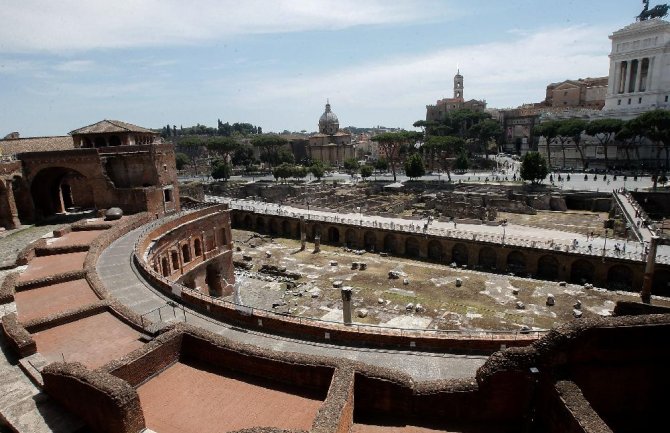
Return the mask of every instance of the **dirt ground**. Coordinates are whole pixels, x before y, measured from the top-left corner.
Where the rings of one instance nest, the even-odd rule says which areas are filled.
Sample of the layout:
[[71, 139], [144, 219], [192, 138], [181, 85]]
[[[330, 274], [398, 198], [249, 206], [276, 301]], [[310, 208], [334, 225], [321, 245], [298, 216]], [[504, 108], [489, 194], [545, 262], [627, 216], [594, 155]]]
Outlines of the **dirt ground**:
[[[251, 272], [241, 272], [237, 278], [241, 301], [247, 305], [293, 315], [342, 322], [341, 290], [333, 287], [333, 282], [341, 281], [343, 286], [351, 286], [353, 291], [354, 322], [406, 328], [453, 330], [518, 330], [525, 325], [533, 329], [548, 329], [565, 322], [575, 320], [575, 304], [581, 303], [579, 309], [584, 317], [610, 314], [618, 300], [640, 300], [637, 293], [608, 291], [604, 289], [585, 289], [581, 286], [569, 284], [560, 287], [559, 283], [460, 269], [399, 257], [384, 257], [370, 253], [359, 255], [339, 247], [322, 245], [320, 253], [313, 253], [314, 245], [309, 242], [305, 251], [299, 251], [299, 241], [292, 239], [261, 237], [249, 231], [233, 230], [235, 244], [242, 250], [235, 253], [235, 260], [243, 261], [243, 254], [252, 257], [253, 268]], [[255, 272], [264, 264], [279, 266], [301, 274], [296, 287], [289, 287], [275, 278]], [[366, 262], [367, 270], [351, 270], [352, 262]], [[554, 294], [555, 306], [546, 306], [548, 294]], [[400, 279], [389, 279], [390, 270], [399, 271]], [[670, 306], [670, 299], [654, 299], [655, 303]], [[524, 304], [523, 310], [516, 307], [517, 300]], [[456, 278], [461, 278], [462, 286], [456, 287]]]

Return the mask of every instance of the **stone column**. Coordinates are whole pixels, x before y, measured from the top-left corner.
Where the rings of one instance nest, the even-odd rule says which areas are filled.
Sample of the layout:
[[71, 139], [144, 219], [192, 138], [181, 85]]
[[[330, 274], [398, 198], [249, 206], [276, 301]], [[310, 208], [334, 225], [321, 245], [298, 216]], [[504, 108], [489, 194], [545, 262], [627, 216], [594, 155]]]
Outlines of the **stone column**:
[[314, 253], [316, 253], [320, 252], [320, 235], [318, 232], [315, 236], [314, 242], [315, 244], [314, 249]]
[[300, 235], [301, 247], [301, 251], [304, 251], [306, 247], [306, 227], [304, 215], [300, 215], [299, 227]]
[[625, 72], [623, 93], [628, 93], [628, 90], [630, 78], [630, 74], [632, 65], [631, 61], [627, 61], [626, 65], [627, 65]]
[[351, 287], [344, 287], [341, 289], [341, 293], [343, 304], [343, 323], [348, 325], [352, 323], [352, 308], [351, 303], [352, 291]]
[[635, 92], [639, 92], [640, 90], [641, 73], [642, 67], [642, 59], [637, 59], [636, 76], [634, 91]]
[[647, 259], [644, 276], [643, 278], [642, 289], [640, 294], [642, 302], [649, 304], [651, 299], [651, 291], [653, 280], [655, 264], [655, 259], [658, 241], [659, 237], [655, 235], [652, 235], [651, 240], [649, 247], [649, 251], [647, 255]]

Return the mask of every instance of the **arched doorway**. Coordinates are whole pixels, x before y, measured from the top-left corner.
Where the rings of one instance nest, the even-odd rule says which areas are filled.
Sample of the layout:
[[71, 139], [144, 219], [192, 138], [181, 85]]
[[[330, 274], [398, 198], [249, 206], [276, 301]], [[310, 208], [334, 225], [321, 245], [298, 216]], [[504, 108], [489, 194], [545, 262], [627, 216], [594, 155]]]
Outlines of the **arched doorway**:
[[521, 275], [525, 274], [526, 270], [526, 259], [524, 254], [519, 251], [513, 251], [508, 254], [507, 259], [507, 271], [515, 274], [516, 275]]
[[334, 244], [339, 244], [340, 240], [339, 230], [335, 227], [330, 226], [328, 230], [328, 242]]
[[384, 238], [384, 251], [388, 253], [395, 254], [397, 254], [397, 241], [395, 235], [391, 234], [387, 234]]
[[441, 242], [437, 240], [433, 239], [428, 244], [428, 255], [429, 259], [436, 261], [441, 261], [443, 256], [443, 248]]
[[370, 251], [374, 251], [376, 248], [376, 236], [374, 232], [370, 231], [366, 231], [364, 234], [364, 246], [365, 250]]
[[324, 232], [322, 225], [318, 223], [315, 223], [312, 227], [310, 240], [311, 239], [315, 239], [317, 235], [321, 236], [325, 233]]
[[658, 269], [654, 271], [654, 276], [652, 286], [652, 295], [666, 296], [670, 296], [670, 271], [663, 269]]
[[269, 234], [275, 236], [279, 234], [280, 233], [279, 228], [279, 224], [277, 220], [275, 219], [271, 219], [269, 225]]
[[282, 231], [283, 235], [289, 238], [293, 237], [292, 236], [291, 224], [288, 220], [284, 220], [282, 223]]
[[615, 265], [608, 269], [607, 280], [607, 288], [611, 290], [616, 290], [631, 291], [633, 288], [633, 274], [631, 270], [628, 266], [620, 265]]
[[95, 138], [94, 145], [97, 148], [106, 147], [107, 145], [107, 143], [104, 137], [103, 137], [100, 136]]
[[350, 248], [358, 248], [358, 244], [355, 230], [350, 228], [345, 231], [345, 241], [346, 245]]
[[252, 219], [250, 215], [248, 215], [248, 214], [244, 216], [243, 223], [243, 228], [249, 230], [253, 227]]
[[406, 238], [405, 243], [405, 253], [408, 257], [417, 258], [420, 256], [420, 247], [419, 242], [416, 238], [410, 236], [410, 237]]
[[580, 284], [589, 283], [593, 281], [594, 271], [594, 265], [587, 261], [582, 259], [577, 259], [571, 266], [571, 276], [570, 278], [571, 282]]
[[166, 277], [170, 275], [170, 268], [169, 263], [167, 257], [162, 257], [161, 262], [162, 273], [163, 277]]
[[265, 219], [262, 217], [257, 217], [256, 220], [256, 232], [261, 233], [265, 233], [266, 229], [265, 224]]
[[456, 263], [457, 265], [462, 266], [468, 264], [468, 251], [466, 245], [461, 243], [458, 243], [453, 246], [452, 251], [452, 261]]
[[32, 180], [30, 189], [32, 198], [36, 211], [39, 216], [46, 217], [57, 214], [62, 214], [74, 208], [90, 208], [94, 207], [94, 196], [90, 185], [85, 176], [75, 170], [63, 167], [50, 167], [39, 171]]
[[489, 247], [483, 247], [479, 252], [479, 258], [478, 263], [481, 268], [488, 271], [493, 271], [497, 270], [497, 253], [493, 248]]
[[543, 255], [538, 261], [537, 270], [538, 268], [537, 274], [538, 278], [546, 280], [554, 281], [558, 279], [559, 273], [559, 263], [557, 259], [553, 256], [549, 255]]

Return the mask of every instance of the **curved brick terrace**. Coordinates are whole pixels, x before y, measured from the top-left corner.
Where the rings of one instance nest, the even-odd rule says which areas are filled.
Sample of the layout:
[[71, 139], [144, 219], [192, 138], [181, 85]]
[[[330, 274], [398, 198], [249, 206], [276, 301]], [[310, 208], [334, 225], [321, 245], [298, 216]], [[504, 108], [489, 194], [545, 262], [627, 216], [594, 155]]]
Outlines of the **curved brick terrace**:
[[[474, 377], [476, 371], [486, 360], [487, 356], [477, 356], [442, 353], [418, 352], [382, 349], [369, 349], [310, 342], [242, 329], [205, 317], [189, 308], [185, 308], [186, 322], [195, 325], [237, 341], [279, 351], [300, 353], [344, 358], [402, 371], [417, 381]], [[139, 228], [118, 239], [101, 254], [97, 267], [101, 279], [111, 295], [139, 314], [146, 314], [152, 322], [183, 320], [183, 312], [174, 314], [171, 308], [163, 308], [169, 299], [152, 288], [141, 278], [132, 264], [132, 254], [135, 243], [144, 229]], [[160, 309], [161, 315], [155, 310]]]

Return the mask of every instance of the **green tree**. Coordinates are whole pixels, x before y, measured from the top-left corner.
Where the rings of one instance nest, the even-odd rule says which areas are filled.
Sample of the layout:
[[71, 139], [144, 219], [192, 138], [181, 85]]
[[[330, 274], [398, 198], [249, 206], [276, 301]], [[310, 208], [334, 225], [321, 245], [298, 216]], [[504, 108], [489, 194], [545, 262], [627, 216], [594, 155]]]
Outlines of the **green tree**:
[[309, 168], [309, 172], [318, 180], [319, 180], [324, 176], [325, 172], [325, 168], [322, 162], [320, 161], [315, 161]]
[[232, 173], [232, 166], [224, 160], [217, 160], [213, 165], [213, 169], [211, 173], [212, 178], [219, 180], [228, 180]]
[[623, 143], [623, 147], [626, 155], [628, 166], [631, 166], [631, 150], [635, 151], [636, 160], [640, 160], [639, 148], [644, 137], [643, 136], [642, 126], [637, 118], [624, 122], [624, 123], [621, 129], [616, 136], [617, 140]]
[[[558, 137], [558, 132], [559, 122], [555, 120], [551, 120], [534, 126], [533, 131], [533, 135], [540, 137], [540, 136], [545, 137], [546, 142], [547, 160], [548, 167], [551, 167], [551, 142]], [[563, 152], [564, 157], [563, 166], [565, 166], [565, 152]]]
[[455, 166], [456, 170], [462, 173], [466, 172], [468, 169], [470, 165], [470, 163], [466, 153], [463, 149], [458, 155], [455, 161]]
[[287, 163], [282, 163], [273, 169], [273, 175], [276, 179], [280, 179], [285, 180], [293, 176], [294, 171], [292, 165]]
[[399, 161], [399, 157], [401, 148], [415, 142], [424, 137], [420, 132], [406, 131], [401, 131], [399, 132], [391, 132], [379, 134], [373, 137], [372, 141], [377, 142], [380, 152], [388, 162], [395, 182], [397, 181], [396, 165]]
[[360, 170], [361, 176], [364, 180], [372, 175], [374, 170], [373, 166], [366, 164], [362, 166], [361, 166]]
[[236, 140], [234, 138], [222, 136], [211, 136], [206, 141], [206, 146], [210, 153], [211, 154], [225, 161], [230, 161], [230, 156], [236, 150], [241, 147], [240, 143]]
[[430, 136], [427, 140], [424, 146], [431, 159], [431, 167], [436, 160], [441, 169], [443, 169], [447, 174], [449, 183], [451, 181], [450, 162], [454, 155], [462, 153], [465, 147], [465, 141], [463, 138], [456, 136]]
[[343, 164], [345, 171], [352, 176], [359, 171], [360, 165], [358, 161], [354, 158], [350, 158], [350, 159], [345, 160]]
[[657, 152], [656, 159], [656, 168], [658, 171], [660, 162], [662, 150], [665, 150], [665, 167], [666, 171], [670, 164], [669, 150], [670, 144], [670, 110], [654, 110], [645, 113], [639, 116], [635, 119], [641, 133], [643, 135], [655, 144]]
[[412, 153], [406, 160], [404, 165], [405, 173], [410, 179], [422, 177], [425, 173], [425, 168], [423, 160], [420, 154], [416, 153]]
[[542, 183], [549, 171], [548, 170], [546, 159], [542, 155], [537, 152], [528, 152], [523, 157], [520, 170], [521, 179], [530, 181], [534, 184]]
[[492, 139], [498, 140], [502, 134], [502, 128], [499, 122], [492, 119], [484, 119], [470, 127], [468, 132], [470, 136], [476, 140], [479, 144], [480, 149], [482, 149], [486, 159], [488, 158], [490, 147], [490, 143]]
[[177, 152], [175, 156], [175, 161], [177, 170], [181, 170], [190, 162], [190, 158], [186, 154], [179, 152]]
[[254, 163], [254, 155], [253, 148], [248, 145], [241, 145], [233, 152], [232, 156], [231, 161], [234, 166], [241, 166], [248, 167]]
[[597, 119], [587, 123], [585, 130], [586, 134], [597, 138], [600, 143], [603, 147], [605, 162], [605, 167], [609, 168], [608, 152], [609, 142], [622, 130], [624, 123], [621, 119]]
[[[562, 146], [565, 146], [567, 140], [572, 140], [580, 156], [582, 164], [582, 168], [586, 170], [586, 162], [584, 149], [581, 143], [581, 136], [585, 129], [588, 123], [587, 121], [580, 119], [567, 119], [560, 122], [557, 132], [561, 140]], [[565, 167], [565, 147], [563, 147], [564, 165]]]
[[387, 160], [382, 158], [380, 158], [375, 161], [374, 168], [380, 172], [384, 172], [388, 171], [389, 165]]
[[252, 146], [259, 148], [261, 155], [261, 160], [267, 162], [271, 167], [278, 162], [277, 161], [279, 155], [278, 152], [279, 148], [287, 144], [287, 140], [284, 138], [274, 134], [270, 134], [264, 135], [255, 136], [252, 140]]

